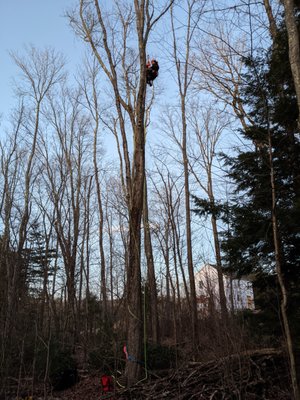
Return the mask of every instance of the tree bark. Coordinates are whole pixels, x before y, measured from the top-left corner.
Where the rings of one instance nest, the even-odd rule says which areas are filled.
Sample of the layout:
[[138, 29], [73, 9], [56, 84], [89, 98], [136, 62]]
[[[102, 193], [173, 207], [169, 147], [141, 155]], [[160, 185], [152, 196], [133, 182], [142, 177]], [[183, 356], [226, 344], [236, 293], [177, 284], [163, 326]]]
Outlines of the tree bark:
[[144, 243], [147, 262], [147, 267], [148, 275], [147, 280], [149, 285], [150, 295], [150, 312], [151, 328], [151, 332], [152, 340], [154, 344], [158, 343], [159, 338], [158, 321], [157, 295], [157, 291], [155, 273], [155, 269], [154, 265], [152, 244], [151, 237], [149, 221], [148, 210], [147, 182], [145, 178], [144, 191], [144, 200], [143, 213], [144, 235]]
[[270, 180], [272, 196], [272, 226], [275, 257], [276, 272], [282, 296], [280, 304], [281, 315], [283, 324], [284, 335], [286, 340], [287, 349], [289, 360], [292, 385], [294, 397], [294, 400], [300, 400], [299, 384], [298, 386], [296, 363], [293, 346], [293, 341], [287, 314], [287, 309], [288, 295], [282, 269], [281, 245], [278, 225], [276, 208], [277, 199], [276, 195], [275, 174], [273, 163], [272, 141], [271, 134], [269, 129], [268, 139], [270, 171]]
[[294, 0], [283, 0], [285, 15], [285, 22], [287, 30], [288, 35], [289, 55], [289, 59], [296, 93], [298, 108], [298, 125], [300, 128], [300, 60], [299, 37], [298, 28], [295, 15], [295, 5]]
[[275, 19], [273, 14], [271, 5], [269, 0], [262, 0], [264, 1], [264, 5], [268, 19], [269, 23], [269, 28], [270, 34], [272, 38], [273, 41], [273, 43], [276, 38], [277, 34], [277, 27]]
[[[221, 312], [222, 318], [225, 324], [229, 323], [228, 322], [228, 311], [225, 292], [223, 276], [222, 265], [220, 244], [218, 231], [217, 226], [217, 220], [213, 210], [213, 213], [211, 219], [215, 250], [216, 262], [218, 279], [220, 302]], [[212, 179], [212, 172], [211, 170], [212, 160], [208, 160], [206, 172], [207, 173], [208, 185], [207, 191], [208, 193], [210, 204], [214, 211], [215, 202]], [[213, 151], [211, 154], [214, 154], [214, 148]]]

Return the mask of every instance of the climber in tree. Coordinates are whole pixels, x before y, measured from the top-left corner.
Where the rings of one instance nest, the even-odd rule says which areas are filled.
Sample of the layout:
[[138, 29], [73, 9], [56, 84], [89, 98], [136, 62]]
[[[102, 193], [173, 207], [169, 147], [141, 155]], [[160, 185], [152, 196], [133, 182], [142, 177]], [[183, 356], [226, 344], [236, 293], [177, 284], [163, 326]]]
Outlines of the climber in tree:
[[155, 80], [158, 75], [159, 66], [157, 60], [153, 59], [152, 61], [148, 60], [147, 64], [146, 65], [147, 69], [146, 72], [146, 76], [147, 84], [149, 84], [150, 88], [153, 84], [154, 79]]

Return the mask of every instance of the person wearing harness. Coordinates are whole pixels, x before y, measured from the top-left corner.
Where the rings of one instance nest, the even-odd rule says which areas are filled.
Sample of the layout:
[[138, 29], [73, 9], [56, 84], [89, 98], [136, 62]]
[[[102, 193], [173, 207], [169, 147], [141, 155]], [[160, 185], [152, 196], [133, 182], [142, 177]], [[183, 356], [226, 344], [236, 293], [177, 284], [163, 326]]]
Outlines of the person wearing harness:
[[146, 80], [150, 87], [153, 85], [153, 81], [157, 78], [158, 74], [159, 66], [157, 60], [153, 59], [152, 61], [148, 60], [147, 64], [146, 65], [147, 69], [146, 70]]

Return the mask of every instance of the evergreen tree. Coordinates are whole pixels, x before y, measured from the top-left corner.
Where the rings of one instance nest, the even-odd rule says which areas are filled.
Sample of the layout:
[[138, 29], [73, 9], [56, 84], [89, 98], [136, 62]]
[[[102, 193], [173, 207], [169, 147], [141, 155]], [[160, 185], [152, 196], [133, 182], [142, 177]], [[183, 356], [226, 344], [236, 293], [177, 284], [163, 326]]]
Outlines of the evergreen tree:
[[[273, 167], [276, 196], [276, 211], [280, 248], [280, 258], [284, 282], [289, 295], [288, 311], [294, 323], [294, 334], [297, 328], [297, 308], [293, 307], [299, 300], [300, 276], [299, 272], [300, 246], [300, 145], [297, 121], [298, 114], [296, 96], [289, 62], [286, 30], [283, 24], [272, 47], [267, 54], [246, 59], [247, 72], [244, 77], [246, 83], [243, 92], [245, 106], [249, 109], [254, 124], [241, 132], [242, 136], [253, 143], [253, 147], [247, 151], [239, 151], [235, 157], [224, 156], [225, 162], [229, 170], [229, 174], [235, 185], [235, 192], [227, 219], [230, 228], [224, 234], [222, 246], [227, 264], [240, 275], [247, 273], [256, 273], [258, 285], [264, 286], [267, 279], [276, 275], [274, 241], [272, 226], [272, 191], [270, 175]], [[278, 302], [274, 297], [273, 302]]]
[[33, 223], [28, 234], [27, 246], [23, 249], [24, 279], [24, 283], [28, 292], [34, 295], [39, 294], [45, 295], [46, 288], [49, 278], [54, 272], [54, 266], [50, 263], [58, 257], [56, 249], [50, 248], [45, 234], [41, 233], [38, 223]]

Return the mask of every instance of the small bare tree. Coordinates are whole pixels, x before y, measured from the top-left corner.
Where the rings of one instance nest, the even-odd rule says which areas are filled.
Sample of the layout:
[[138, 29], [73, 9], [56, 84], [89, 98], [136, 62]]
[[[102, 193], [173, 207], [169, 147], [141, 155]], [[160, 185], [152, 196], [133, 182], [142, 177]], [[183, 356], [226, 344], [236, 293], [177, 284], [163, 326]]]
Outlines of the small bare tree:
[[[190, 311], [191, 307], [191, 301], [189, 288], [184, 265], [183, 256], [185, 248], [184, 243], [184, 235], [182, 227], [185, 221], [183, 208], [184, 208], [182, 199], [184, 190], [180, 183], [179, 177], [174, 176], [168, 169], [165, 174], [162, 169], [157, 168], [157, 173], [160, 179], [160, 183], [153, 181], [155, 197], [159, 198], [159, 208], [156, 212], [159, 216], [157, 223], [158, 228], [155, 231], [156, 237], [159, 243], [159, 248], [162, 253], [165, 264], [166, 296], [166, 309], [171, 313], [170, 302], [173, 292], [173, 299], [176, 300], [176, 307], [178, 314], [175, 319], [180, 322], [177, 330], [177, 323], [174, 325], [176, 336], [175, 340], [179, 340], [184, 335], [182, 329], [184, 322], [182, 321], [183, 317], [184, 299], [186, 304], [186, 308]], [[180, 289], [183, 285], [183, 291]]]
[[[217, 222], [216, 204], [213, 184], [214, 164], [221, 134], [228, 124], [228, 123], [217, 109], [209, 108], [202, 108], [201, 116], [203, 122], [199, 124], [198, 107], [196, 107], [192, 116], [192, 124], [195, 135], [195, 140], [190, 147], [190, 168], [197, 183], [207, 196], [210, 205], [211, 213], [211, 221], [214, 243], [214, 247], [218, 277], [221, 312], [224, 322], [227, 322], [228, 314], [224, 285], [222, 267], [222, 263], [220, 245]], [[200, 173], [204, 172], [206, 176], [205, 179], [199, 178], [199, 174], [197, 166], [200, 167]]]

